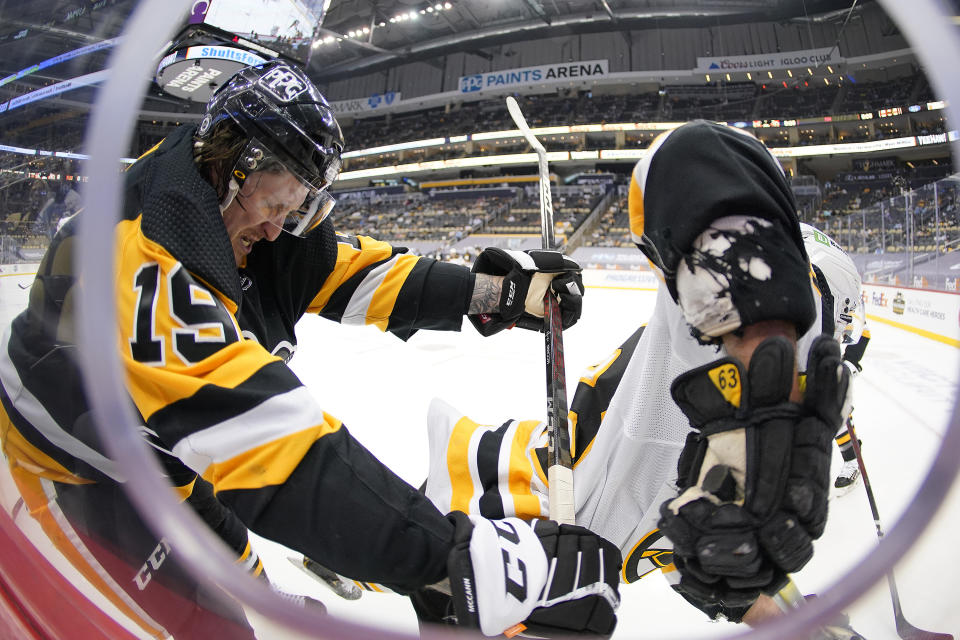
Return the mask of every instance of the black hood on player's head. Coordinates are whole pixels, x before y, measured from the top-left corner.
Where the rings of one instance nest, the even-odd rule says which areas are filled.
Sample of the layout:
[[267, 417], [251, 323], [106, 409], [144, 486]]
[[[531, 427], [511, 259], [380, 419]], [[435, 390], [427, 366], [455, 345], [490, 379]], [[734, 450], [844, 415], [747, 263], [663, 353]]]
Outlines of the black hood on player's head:
[[[654, 141], [646, 158], [637, 164], [631, 181], [630, 198], [630, 225], [633, 239], [665, 273], [674, 273], [682, 255], [688, 252], [694, 240], [711, 221], [727, 216], [752, 215], [780, 224], [801, 248], [802, 243], [793, 193], [781, 165], [763, 143], [747, 132], [728, 126], [700, 120], [691, 122], [668, 132]], [[654, 245], [659, 248], [654, 257], [648, 253]]]

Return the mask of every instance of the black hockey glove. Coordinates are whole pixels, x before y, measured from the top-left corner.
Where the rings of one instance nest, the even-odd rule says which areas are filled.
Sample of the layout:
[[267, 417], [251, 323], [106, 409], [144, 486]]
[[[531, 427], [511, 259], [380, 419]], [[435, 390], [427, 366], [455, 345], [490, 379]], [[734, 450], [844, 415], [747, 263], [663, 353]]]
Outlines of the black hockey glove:
[[472, 314], [468, 316], [481, 335], [488, 336], [514, 326], [544, 332], [544, 298], [548, 286], [558, 298], [563, 328], [567, 329], [575, 324], [581, 315], [583, 288], [580, 265], [557, 251], [533, 250], [523, 252], [490, 247], [481, 252], [474, 263], [472, 272], [504, 277], [497, 313]]
[[526, 522], [517, 518], [493, 520], [452, 511], [448, 516], [455, 524], [454, 546], [448, 557], [448, 569], [453, 607], [458, 625], [480, 629], [485, 635], [494, 636], [513, 628], [538, 637], [577, 635], [610, 636], [615, 628], [621, 558], [619, 549], [608, 541], [581, 527], [548, 521]]
[[767, 338], [754, 352], [745, 379], [742, 364], [729, 356], [681, 375], [674, 382], [670, 392], [696, 431], [688, 437], [678, 464], [679, 497], [661, 505], [659, 527], [674, 544], [674, 561], [682, 578], [675, 588], [705, 611], [717, 610], [716, 604], [732, 610], [750, 605], [762, 591], [771, 595], [786, 583], [786, 574], [801, 569], [813, 555], [812, 541], [822, 534], [826, 519], [830, 478], [831, 442], [843, 420], [850, 374], [842, 364], [838, 344], [828, 335], [816, 338], [809, 352], [804, 403], [789, 402], [794, 368], [794, 346], [784, 338]]

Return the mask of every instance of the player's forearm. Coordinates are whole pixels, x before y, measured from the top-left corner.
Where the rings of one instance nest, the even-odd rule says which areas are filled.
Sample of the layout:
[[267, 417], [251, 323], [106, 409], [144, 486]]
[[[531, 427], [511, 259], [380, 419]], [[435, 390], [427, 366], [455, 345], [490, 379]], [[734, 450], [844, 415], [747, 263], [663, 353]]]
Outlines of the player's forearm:
[[501, 285], [504, 277], [478, 273], [476, 275], [474, 288], [471, 297], [467, 314], [490, 313], [497, 311], [499, 306], [501, 291]]

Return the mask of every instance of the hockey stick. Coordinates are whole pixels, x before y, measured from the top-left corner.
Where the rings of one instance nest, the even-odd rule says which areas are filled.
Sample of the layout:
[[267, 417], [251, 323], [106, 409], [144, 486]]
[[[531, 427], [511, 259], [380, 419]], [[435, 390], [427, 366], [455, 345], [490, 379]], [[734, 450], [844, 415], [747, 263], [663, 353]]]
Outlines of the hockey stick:
[[[573, 524], [575, 520], [572, 462], [568, 424], [564, 356], [562, 337], [562, 321], [558, 302], [549, 287], [544, 299], [545, 346], [547, 385], [548, 452], [549, 513], [550, 518], [561, 523]], [[555, 250], [555, 242], [552, 200], [546, 150], [530, 129], [516, 100], [511, 96], [506, 98], [508, 111], [520, 131], [537, 154], [539, 175], [542, 249]]]
[[[895, 617], [896, 628], [899, 636], [905, 640], [954, 640], [951, 634], [927, 631], [919, 629], [910, 624], [904, 617], [892, 568], [887, 575]], [[882, 540], [884, 535], [877, 506], [866, 469], [861, 450], [852, 419], [848, 417], [847, 428], [863, 481], [864, 486], [873, 516], [878, 537]]]
[[[848, 617], [844, 614], [837, 620], [819, 627], [808, 640], [864, 640], [864, 638], [850, 626]], [[807, 600], [792, 579], [788, 577], [788, 583], [772, 597], [781, 610], [786, 613], [793, 609], [800, 608], [807, 605]]]

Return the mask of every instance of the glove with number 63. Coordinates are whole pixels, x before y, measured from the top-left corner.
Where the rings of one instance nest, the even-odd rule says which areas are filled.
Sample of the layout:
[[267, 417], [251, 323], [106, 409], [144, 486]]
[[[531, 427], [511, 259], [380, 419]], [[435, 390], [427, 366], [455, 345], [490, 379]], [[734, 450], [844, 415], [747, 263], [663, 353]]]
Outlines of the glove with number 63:
[[529, 523], [517, 518], [494, 520], [453, 512], [448, 516], [455, 524], [454, 546], [448, 557], [448, 570], [453, 607], [458, 625], [478, 628], [487, 636], [524, 631], [537, 637], [582, 634], [594, 636], [610, 636], [615, 628], [621, 558], [619, 549], [611, 543], [581, 527], [540, 520]]
[[786, 574], [802, 568], [813, 555], [812, 541], [822, 534], [826, 520], [830, 478], [831, 442], [844, 418], [850, 374], [842, 363], [838, 344], [829, 335], [816, 338], [809, 352], [803, 403], [790, 402], [794, 371], [794, 345], [783, 337], [767, 338], [754, 352], [747, 372], [735, 358], [726, 357], [680, 375], [670, 388], [675, 401], [691, 422], [694, 432], [689, 436], [678, 463], [678, 485], [682, 495], [661, 505], [659, 527], [674, 544], [674, 560], [682, 578], [674, 588], [705, 611], [719, 604], [734, 608], [751, 604], [762, 591], [770, 595], [786, 583]]

